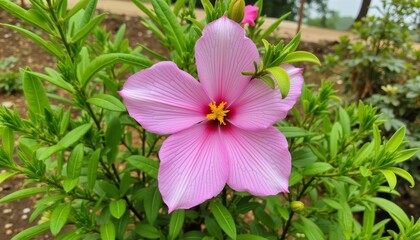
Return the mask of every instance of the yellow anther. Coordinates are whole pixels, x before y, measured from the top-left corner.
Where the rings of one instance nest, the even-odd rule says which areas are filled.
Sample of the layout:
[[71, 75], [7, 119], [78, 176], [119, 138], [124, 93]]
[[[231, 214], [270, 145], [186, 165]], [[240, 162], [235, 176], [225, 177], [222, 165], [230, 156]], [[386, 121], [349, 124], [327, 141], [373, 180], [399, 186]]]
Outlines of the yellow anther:
[[211, 113], [207, 114], [206, 117], [209, 120], [217, 120], [219, 121], [221, 125], [226, 125], [224, 118], [226, 115], [230, 110], [224, 110], [224, 108], [227, 103], [223, 101], [218, 105], [216, 105], [216, 102], [213, 102], [209, 103], [209, 108], [210, 106]]

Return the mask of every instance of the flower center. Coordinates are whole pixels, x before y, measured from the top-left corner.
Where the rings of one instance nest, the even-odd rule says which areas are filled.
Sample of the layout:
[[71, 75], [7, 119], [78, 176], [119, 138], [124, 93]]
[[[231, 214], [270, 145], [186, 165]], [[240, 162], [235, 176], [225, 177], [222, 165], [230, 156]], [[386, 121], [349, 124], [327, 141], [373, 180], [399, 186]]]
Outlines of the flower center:
[[227, 103], [223, 101], [218, 105], [216, 105], [216, 102], [213, 102], [209, 103], [209, 108], [210, 106], [211, 113], [207, 114], [206, 117], [209, 120], [218, 120], [220, 123], [220, 125], [226, 125], [225, 120], [224, 122], [224, 117], [226, 117], [226, 114], [231, 110], [224, 110], [225, 106]]

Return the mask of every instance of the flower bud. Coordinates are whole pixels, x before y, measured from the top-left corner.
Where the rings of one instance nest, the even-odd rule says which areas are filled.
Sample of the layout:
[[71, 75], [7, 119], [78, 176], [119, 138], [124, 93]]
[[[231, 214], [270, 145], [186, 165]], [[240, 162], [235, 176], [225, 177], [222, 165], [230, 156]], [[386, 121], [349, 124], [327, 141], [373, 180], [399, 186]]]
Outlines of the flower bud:
[[255, 6], [251, 5], [247, 5], [246, 7], [245, 5], [245, 10], [244, 17], [241, 23], [242, 25], [247, 24], [252, 25], [250, 26], [255, 26], [255, 20], [257, 19], [258, 15], [259, 8]]
[[228, 16], [229, 18], [238, 23], [241, 23], [244, 17], [245, 13], [245, 1], [243, 0], [232, 0], [230, 4], [229, 3]]
[[292, 201], [291, 206], [291, 210], [295, 212], [299, 212], [303, 210], [304, 208], [305, 207], [303, 202], [299, 201]]

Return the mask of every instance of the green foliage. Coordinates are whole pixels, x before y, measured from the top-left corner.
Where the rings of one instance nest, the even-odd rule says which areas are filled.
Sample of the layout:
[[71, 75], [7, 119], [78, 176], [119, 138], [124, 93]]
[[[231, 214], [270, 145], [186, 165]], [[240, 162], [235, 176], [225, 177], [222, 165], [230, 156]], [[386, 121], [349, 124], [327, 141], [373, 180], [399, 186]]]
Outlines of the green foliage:
[[12, 56], [7, 58], [0, 59], [0, 92], [2, 93], [6, 93], [6, 95], [9, 95], [14, 92], [18, 91], [22, 89], [22, 85], [21, 80], [19, 73], [15, 72], [16, 71], [11, 70], [12, 66], [16, 63], [18, 59], [17, 58]]
[[[153, 11], [137, 0], [132, 1], [149, 17], [142, 19], [142, 23], [152, 31], [171, 55], [163, 56], [141, 46], [132, 49], [124, 37], [126, 28], [123, 24], [115, 35], [98, 26], [106, 15], [95, 15], [96, 0], [79, 1], [72, 9], [67, 9], [67, 1], [33, 0], [31, 10], [26, 10], [8, 0], [0, 0], [0, 6], [11, 14], [47, 33], [45, 38], [36, 38], [24, 31], [15, 29], [42, 47], [57, 59], [56, 69], [46, 68], [42, 74], [28, 69], [21, 71], [28, 108], [27, 117], [21, 117], [16, 109], [0, 108], [0, 166], [7, 171], [0, 175], [0, 183], [16, 175], [26, 176], [24, 188], [1, 198], [0, 204], [38, 195], [43, 197], [36, 201], [30, 222], [41, 216], [38, 223], [16, 235], [13, 239], [29, 239], [49, 230], [58, 239], [77, 238], [98, 239], [287, 239], [380, 239], [386, 229], [385, 224], [389, 220], [375, 222], [375, 208], [381, 208], [389, 213], [400, 229], [388, 232], [395, 238], [418, 238], [419, 222], [409, 218], [395, 203], [377, 196], [379, 192], [398, 194], [395, 187], [398, 175], [413, 185], [411, 174], [396, 166], [419, 152], [416, 148], [407, 149], [404, 139], [407, 129], [402, 127], [391, 136], [383, 136], [377, 127], [387, 122], [380, 118], [376, 108], [361, 102], [349, 105], [339, 99], [330, 82], [322, 83], [319, 89], [309, 85], [304, 86], [298, 107], [292, 109], [293, 119], [275, 124], [287, 137], [293, 160], [288, 194], [284, 193], [277, 196], [257, 197], [234, 191], [226, 187], [220, 195], [192, 209], [175, 211], [169, 214], [158, 189], [159, 149], [165, 137], [147, 132], [129, 116], [117, 92], [128, 75], [150, 66], [153, 62], [142, 51], [157, 60], [172, 59], [182, 68], [195, 76], [194, 43], [201, 35], [201, 27], [224, 12], [227, 1], [220, 1], [214, 5], [206, 1], [208, 14], [206, 22], [196, 20], [193, 13], [194, 1], [177, 1], [173, 9], [167, 4], [173, 1], [152, 0]], [[264, 38], [273, 32], [281, 20], [264, 32], [259, 26], [247, 29], [247, 34], [262, 47], [262, 62], [255, 65], [255, 72], [245, 74], [267, 77], [271, 74], [286, 96], [288, 83], [284, 79], [279, 64], [302, 61], [317, 62], [317, 58], [309, 53], [295, 51], [299, 43], [300, 34], [288, 43], [269, 44]], [[53, 84], [66, 94], [66, 99], [42, 91], [44, 84]], [[356, 215], [363, 215], [363, 225], [356, 220]], [[274, 79], [269, 77], [266, 82], [274, 87]]]

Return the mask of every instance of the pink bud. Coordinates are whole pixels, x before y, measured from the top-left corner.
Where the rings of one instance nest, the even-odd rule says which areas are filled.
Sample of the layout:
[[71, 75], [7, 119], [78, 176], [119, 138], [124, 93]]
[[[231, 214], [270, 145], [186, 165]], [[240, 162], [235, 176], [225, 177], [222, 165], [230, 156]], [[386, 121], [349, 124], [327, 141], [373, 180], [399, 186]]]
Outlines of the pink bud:
[[245, 5], [245, 12], [244, 17], [241, 23], [243, 25], [248, 23], [249, 24], [252, 26], [255, 26], [255, 21], [258, 15], [258, 12], [259, 8], [255, 6], [251, 5], [247, 5], [246, 7]]

